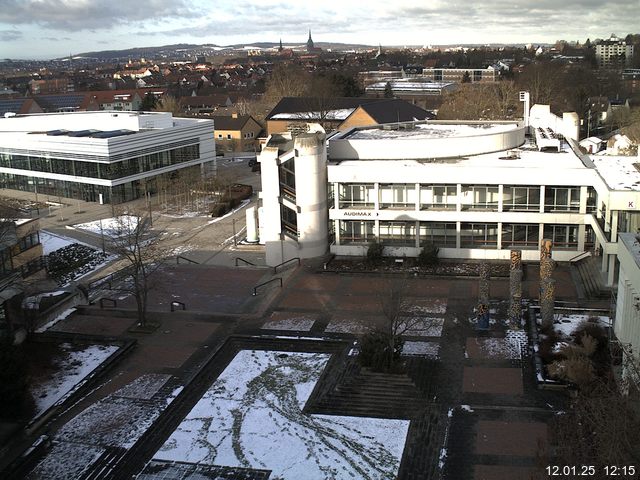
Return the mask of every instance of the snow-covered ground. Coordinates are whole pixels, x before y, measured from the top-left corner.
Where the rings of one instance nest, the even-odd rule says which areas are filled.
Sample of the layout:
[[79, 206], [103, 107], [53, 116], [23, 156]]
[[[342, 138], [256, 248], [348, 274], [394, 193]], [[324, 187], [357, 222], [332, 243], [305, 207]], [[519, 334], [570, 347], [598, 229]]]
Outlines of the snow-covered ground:
[[237, 466], [272, 470], [272, 478], [319, 480], [329, 478], [383, 479], [396, 477], [410, 421], [303, 414], [302, 410], [330, 357], [326, 354], [244, 350], [239, 353], [199, 401], [154, 457], [160, 460], [194, 462], [212, 465]]
[[586, 322], [590, 319], [593, 318], [597, 319], [597, 324], [603, 327], [611, 327], [611, 319], [607, 316], [597, 316], [585, 314], [564, 314], [555, 317], [554, 322], [554, 328], [562, 337], [567, 338], [571, 336], [580, 327], [582, 323]]
[[407, 356], [416, 356], [429, 358], [433, 359], [437, 359], [439, 350], [439, 344], [435, 342], [411, 341], [405, 341], [403, 346], [402, 355]]
[[445, 314], [447, 306], [447, 299], [432, 298], [434, 299], [425, 298], [423, 299], [415, 299], [407, 300], [402, 303], [402, 310], [405, 312], [418, 315], [425, 314]]
[[131, 448], [180, 392], [180, 387], [167, 394], [159, 394], [160, 390], [172, 376], [164, 374], [150, 374], [142, 376], [119, 390], [90, 406], [62, 427], [53, 440], [54, 446], [27, 477], [29, 479], [61, 479], [80, 478], [80, 474], [88, 469], [108, 447]]
[[53, 326], [60, 321], [65, 319], [72, 313], [76, 310], [75, 306], [71, 308], [67, 309], [50, 321], [44, 325], [40, 327], [35, 330], [36, 333], [41, 333], [47, 330]]
[[325, 332], [330, 333], [347, 333], [359, 335], [367, 332], [368, 328], [365, 324], [356, 320], [339, 320], [333, 320], [329, 323], [325, 329]]
[[504, 338], [475, 338], [475, 341], [480, 351], [485, 357], [493, 359], [507, 359], [518, 360], [522, 358], [522, 351], [526, 348], [528, 340], [526, 332], [519, 330], [512, 330], [510, 329], [506, 331]]
[[43, 254], [47, 255], [54, 251], [73, 243], [82, 243], [73, 239], [55, 234], [42, 230], [39, 233], [40, 241], [43, 247]]
[[122, 236], [136, 229], [139, 219], [137, 216], [127, 215], [121, 215], [123, 216], [113, 217], [86, 223], [74, 225], [66, 228], [79, 229], [99, 235], [103, 233], [106, 237], [117, 238]]
[[275, 330], [309, 331], [317, 318], [313, 316], [302, 315], [285, 317], [282, 312], [274, 312], [271, 316], [270, 320], [263, 324], [262, 329]]
[[73, 345], [65, 343], [60, 346], [64, 353], [63, 357], [56, 365], [56, 370], [51, 377], [39, 382], [34, 382], [31, 386], [31, 392], [36, 404], [36, 418], [66, 395], [76, 390], [83, 379], [120, 347], [113, 345], [90, 345], [77, 351]]
[[400, 323], [399, 330], [404, 332], [403, 336], [414, 336], [437, 337], [441, 336], [444, 320], [445, 319], [440, 318], [406, 317], [402, 317], [404, 318]]

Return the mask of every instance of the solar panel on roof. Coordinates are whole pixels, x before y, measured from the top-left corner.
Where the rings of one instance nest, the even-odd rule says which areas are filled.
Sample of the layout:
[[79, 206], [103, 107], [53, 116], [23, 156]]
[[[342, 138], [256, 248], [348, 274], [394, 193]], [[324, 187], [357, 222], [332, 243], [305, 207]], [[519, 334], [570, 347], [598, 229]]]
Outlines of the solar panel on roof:
[[47, 109], [56, 110], [68, 108], [78, 108], [84, 99], [84, 95], [45, 95], [36, 97], [36, 99], [39, 104], [45, 103]]
[[66, 134], [67, 136], [72, 137], [87, 137], [92, 135], [98, 132], [97, 130], [82, 130], [80, 131], [71, 131]]
[[5, 112], [6, 113], [10, 112], [18, 114], [25, 100], [23, 99], [8, 99], [6, 100], [0, 100], [0, 116], [4, 116]]
[[104, 131], [98, 132], [91, 135], [92, 138], [100, 138], [104, 139], [107, 138], [111, 138], [128, 135], [135, 133], [134, 131], [122, 129], [118, 129], [120, 130]]

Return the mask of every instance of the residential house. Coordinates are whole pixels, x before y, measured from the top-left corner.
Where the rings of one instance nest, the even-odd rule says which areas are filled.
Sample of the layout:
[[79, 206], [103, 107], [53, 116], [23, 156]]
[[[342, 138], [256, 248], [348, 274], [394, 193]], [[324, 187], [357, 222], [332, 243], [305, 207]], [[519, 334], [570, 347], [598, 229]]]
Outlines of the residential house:
[[256, 152], [259, 146], [258, 138], [263, 129], [261, 125], [250, 115], [239, 115], [234, 113], [230, 116], [218, 116], [214, 117], [214, 125], [215, 141], [220, 152]]
[[420, 120], [430, 120], [435, 119], [436, 115], [429, 111], [423, 109], [404, 100], [398, 99], [385, 99], [377, 102], [360, 105], [338, 126], [338, 130], [343, 131], [352, 128], [386, 124], [390, 124], [406, 122], [412, 122]]

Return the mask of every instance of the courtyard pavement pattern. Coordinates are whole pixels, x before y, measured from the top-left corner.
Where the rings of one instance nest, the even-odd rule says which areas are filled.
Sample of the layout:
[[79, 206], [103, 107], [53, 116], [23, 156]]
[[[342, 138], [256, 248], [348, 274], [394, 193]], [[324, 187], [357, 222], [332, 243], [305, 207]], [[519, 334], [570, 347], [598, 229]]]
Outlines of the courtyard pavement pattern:
[[[179, 379], [189, 379], [230, 334], [317, 337], [355, 339], [355, 335], [383, 322], [382, 304], [397, 276], [317, 274], [318, 264], [308, 263], [277, 274], [284, 278], [284, 289], [272, 288], [253, 297], [252, 286], [273, 276], [268, 270], [194, 265], [174, 266], [165, 278], [171, 288], [152, 295], [152, 316], [161, 326], [152, 334], [131, 333], [128, 329], [136, 322], [126, 301], [115, 311], [101, 310], [95, 306], [81, 310], [55, 326], [54, 331], [134, 338], [139, 342], [134, 351], [115, 366], [110, 378], [47, 427], [52, 434], [84, 409], [142, 375], [152, 373], [169, 374]], [[435, 478], [434, 464], [443, 461], [443, 477], [450, 479], [527, 479], [544, 460], [549, 446], [548, 423], [564, 404], [561, 395], [537, 390], [525, 336], [509, 331], [499, 322], [487, 333], [476, 332], [470, 320], [477, 299], [478, 279], [414, 277], [405, 280], [405, 307], [420, 317], [443, 319], [442, 327], [410, 335], [407, 340], [437, 344], [439, 366], [429, 388], [424, 391], [424, 405], [439, 411], [447, 424], [446, 428], [429, 433], [428, 447], [415, 450], [417, 458], [404, 457], [399, 476], [406, 479]], [[509, 280], [493, 278], [491, 282], [491, 299], [499, 318], [505, 311]], [[557, 281], [557, 299], [569, 302], [575, 301], [576, 293], [567, 270], [560, 268], [553, 274]], [[533, 298], [537, 298], [538, 288], [535, 267], [529, 266], [523, 288]], [[187, 303], [187, 311], [169, 313], [168, 304], [174, 298]]]

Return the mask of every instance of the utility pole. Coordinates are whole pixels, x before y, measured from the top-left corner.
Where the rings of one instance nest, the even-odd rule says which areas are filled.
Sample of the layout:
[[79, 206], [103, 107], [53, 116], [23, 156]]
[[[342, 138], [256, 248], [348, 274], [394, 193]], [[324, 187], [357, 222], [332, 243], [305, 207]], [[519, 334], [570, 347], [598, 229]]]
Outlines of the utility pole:
[[234, 246], [237, 246], [236, 229], [235, 225], [236, 221], [235, 217], [234, 219], [233, 217], [232, 222], [233, 234]]

